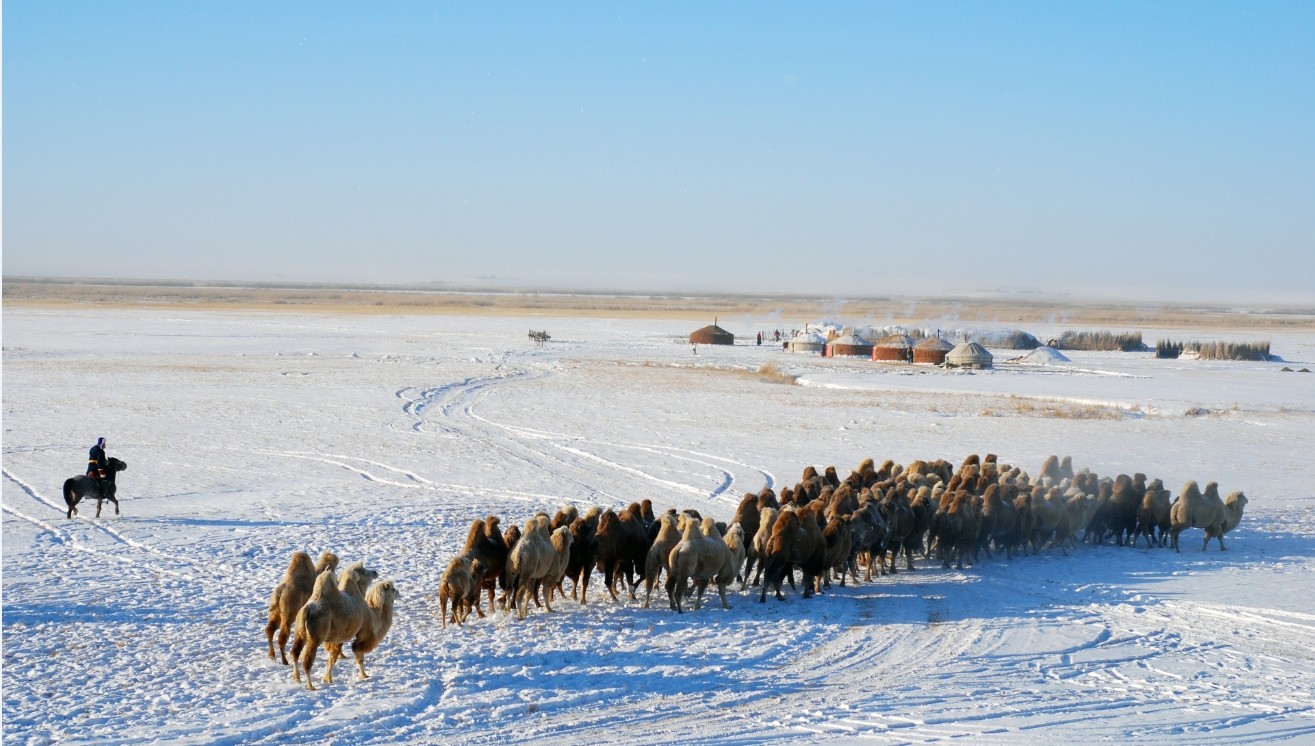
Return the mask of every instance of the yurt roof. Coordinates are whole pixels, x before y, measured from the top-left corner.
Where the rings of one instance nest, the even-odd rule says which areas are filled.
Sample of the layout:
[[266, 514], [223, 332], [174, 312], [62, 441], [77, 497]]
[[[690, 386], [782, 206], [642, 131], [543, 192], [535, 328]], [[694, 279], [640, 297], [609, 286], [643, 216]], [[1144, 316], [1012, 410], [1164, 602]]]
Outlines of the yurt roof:
[[918, 343], [914, 348], [921, 350], [938, 350], [947, 352], [954, 349], [954, 345], [947, 340], [939, 337], [930, 337]]
[[810, 331], [795, 335], [791, 340], [791, 343], [824, 345], [827, 341], [824, 336], [817, 332]]
[[851, 332], [851, 333], [843, 335], [832, 340], [831, 344], [836, 345], [845, 345], [859, 347], [872, 347], [871, 343], [859, 336]]
[[960, 343], [947, 353], [946, 360], [956, 362], [963, 361], [967, 362], [980, 361], [990, 362], [994, 357], [983, 346], [976, 342], [970, 341], [965, 341]]
[[877, 342], [875, 346], [885, 348], [894, 348], [907, 349], [915, 346], [915, 342], [912, 337], [905, 334], [895, 333], [884, 338]]
[[733, 336], [731, 333], [715, 324], [706, 326], [695, 331], [694, 334], [707, 335], [718, 335]]

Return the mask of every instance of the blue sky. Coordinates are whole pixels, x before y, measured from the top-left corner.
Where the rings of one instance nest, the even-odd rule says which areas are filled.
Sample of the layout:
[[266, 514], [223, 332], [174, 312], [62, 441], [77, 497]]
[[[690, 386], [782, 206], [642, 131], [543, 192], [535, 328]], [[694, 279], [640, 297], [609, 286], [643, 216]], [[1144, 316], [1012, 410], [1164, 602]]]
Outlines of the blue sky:
[[404, 283], [429, 281], [591, 289], [897, 294], [1010, 290], [1102, 297], [1310, 300], [1315, 279], [1315, 2], [454, 3], [78, 2], [11, 0], [3, 4], [4, 275]]

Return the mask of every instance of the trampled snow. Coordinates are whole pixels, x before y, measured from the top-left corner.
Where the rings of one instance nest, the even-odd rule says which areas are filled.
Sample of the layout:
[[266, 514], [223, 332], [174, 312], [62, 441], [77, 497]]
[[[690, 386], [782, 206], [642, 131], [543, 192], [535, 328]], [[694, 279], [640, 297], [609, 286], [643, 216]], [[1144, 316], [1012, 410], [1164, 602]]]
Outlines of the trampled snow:
[[[1299, 334], [1266, 334], [1283, 363], [1155, 360], [1150, 353], [1068, 353], [1071, 363], [964, 371], [784, 353], [779, 345], [690, 348], [688, 321], [11, 309], [4, 314], [3, 721], [5, 743], [523, 743], [748, 743], [813, 741], [1043, 743], [1065, 740], [1161, 743], [1315, 742], [1315, 506], [1310, 463], [1315, 417], [1315, 375], [1281, 371], [1315, 363], [1315, 340]], [[1203, 553], [1199, 529], [1183, 534], [1183, 551], [1091, 545], [948, 570], [919, 557], [915, 569], [804, 599], [787, 589], [785, 602], [735, 590], [725, 611], [715, 599], [687, 614], [608, 597], [596, 573], [586, 607], [566, 599], [521, 621], [500, 612], [442, 630], [436, 595], [439, 577], [475, 518], [497, 514], [505, 527], [566, 504], [619, 507], [642, 498], [728, 520], [743, 492], [794, 485], [805, 466], [835, 465], [843, 476], [863, 459], [962, 458], [987, 452], [1034, 473], [1052, 452], [1103, 475], [1143, 472], [1177, 492], [1186, 480], [1219, 481], [1221, 494], [1244, 489], [1250, 501], [1240, 527]], [[334, 682], [309, 693], [265, 653], [266, 600], [295, 549], [364, 561], [400, 587], [395, 625], [358, 680], [352, 661], [339, 662]], [[129, 467], [120, 477], [121, 516], [85, 503], [67, 520], [60, 490], [99, 435]], [[526, 338], [531, 327], [552, 333], [544, 346]], [[756, 374], [767, 363], [798, 380]], [[757, 331], [722, 324], [745, 340]]]

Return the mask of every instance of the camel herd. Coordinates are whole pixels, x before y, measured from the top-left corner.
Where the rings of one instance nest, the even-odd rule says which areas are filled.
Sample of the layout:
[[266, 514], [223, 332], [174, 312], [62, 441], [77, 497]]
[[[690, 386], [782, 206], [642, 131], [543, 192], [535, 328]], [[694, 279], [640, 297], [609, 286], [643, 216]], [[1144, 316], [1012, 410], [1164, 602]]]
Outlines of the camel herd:
[[741, 590], [758, 585], [760, 602], [771, 592], [780, 600], [799, 572], [803, 598], [819, 592], [831, 583], [896, 573], [899, 557], [910, 571], [917, 555], [959, 568], [1000, 552], [1007, 557], [1057, 550], [1065, 554], [1082, 543], [1136, 545], [1144, 538], [1149, 546], [1178, 546], [1178, 536], [1188, 528], [1204, 528], [1206, 545], [1214, 537], [1223, 550], [1223, 536], [1239, 523], [1247, 498], [1239, 491], [1222, 500], [1213, 481], [1202, 491], [1196, 482], [1188, 482], [1174, 501], [1159, 479], [1148, 481], [1143, 474], [1100, 477], [1086, 469], [1075, 473], [1069, 457], [1045, 459], [1038, 477], [997, 462], [995, 455], [970, 456], [956, 469], [946, 460], [916, 461], [906, 466], [865, 460], [843, 481], [833, 467], [806, 467], [799, 482], [777, 493], [769, 487], [745, 495], [728, 525], [686, 508], [655, 515], [649, 499], [615, 509], [564, 507], [553, 516], [541, 512], [502, 532], [497, 515], [474, 520], [461, 553], [452, 559], [438, 586], [442, 624], [462, 624], [472, 612], [483, 618], [482, 598], [494, 609], [497, 590], [502, 589], [500, 608], [524, 619], [532, 603], [551, 611], [553, 595], [565, 596], [564, 580], [572, 580], [571, 598], [586, 604], [590, 575], [597, 568], [613, 601], [621, 584], [634, 600], [642, 582], [646, 609], [662, 578], [671, 610], [699, 609], [708, 586], [715, 587], [725, 608], [727, 589], [738, 579]]
[[[564, 581], [571, 579], [571, 598], [586, 605], [591, 574], [597, 569], [612, 600], [620, 602], [617, 585], [635, 601], [642, 583], [645, 609], [661, 581], [672, 611], [699, 610], [710, 585], [727, 609], [727, 591], [738, 579], [740, 591], [758, 585], [760, 603], [771, 593], [783, 601], [786, 583], [807, 598], [837, 583], [896, 573], [901, 556], [906, 570], [913, 570], [915, 557], [938, 560], [945, 569], [976, 563], [982, 556], [1067, 552], [1081, 543], [1160, 546], [1179, 548], [1180, 533], [1190, 528], [1204, 528], [1203, 551], [1214, 537], [1224, 550], [1223, 536], [1239, 524], [1247, 499], [1239, 490], [1222, 499], [1215, 481], [1202, 488], [1190, 480], [1174, 500], [1160, 481], [1141, 474], [1101, 477], [1085, 469], [1074, 472], [1070, 458], [1048, 457], [1035, 477], [1017, 467], [1000, 464], [994, 455], [971, 455], [957, 468], [942, 459], [900, 465], [866, 459], [842, 481], [834, 467], [806, 467], [795, 486], [744, 494], [729, 524], [688, 509], [655, 514], [650, 499], [620, 509], [565, 506], [551, 516], [543, 511], [502, 531], [499, 516], [473, 520], [463, 549], [446, 565], [438, 590], [442, 626], [464, 624], [472, 612], [484, 618], [483, 602], [524, 620], [532, 605], [551, 611], [554, 597], [565, 598]], [[277, 630], [279, 658], [293, 629], [294, 676], [312, 690], [310, 675], [318, 647], [324, 645], [329, 657], [323, 681], [332, 683], [332, 667], [349, 641], [362, 679], [364, 655], [376, 648], [391, 625], [396, 586], [357, 562], [337, 574], [338, 557], [326, 552], [314, 566], [304, 551], [295, 553], [284, 577], [271, 596], [266, 634], [272, 660]]]
[[314, 565], [306, 552], [296, 551], [293, 555], [282, 580], [270, 596], [266, 631], [269, 658], [275, 659], [274, 634], [278, 630], [278, 653], [283, 665], [290, 663], [284, 651], [291, 630], [295, 627], [292, 651], [294, 676], [300, 683], [303, 670], [307, 689], [314, 690], [310, 675], [320, 645], [329, 653], [323, 683], [332, 683], [332, 668], [342, 653], [343, 645], [350, 642], [361, 678], [368, 678], [364, 665], [364, 655], [376, 649], [392, 625], [394, 601], [399, 594], [392, 580], [376, 581], [379, 573], [358, 562], [348, 565], [339, 576], [337, 572], [339, 558], [331, 552], [324, 552]]

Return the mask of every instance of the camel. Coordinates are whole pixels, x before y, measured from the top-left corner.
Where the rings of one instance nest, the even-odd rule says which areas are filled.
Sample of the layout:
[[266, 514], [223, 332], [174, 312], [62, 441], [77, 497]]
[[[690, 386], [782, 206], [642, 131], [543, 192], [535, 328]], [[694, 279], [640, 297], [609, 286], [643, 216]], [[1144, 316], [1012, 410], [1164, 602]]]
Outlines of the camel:
[[744, 575], [741, 580], [741, 590], [748, 584], [748, 576], [757, 557], [755, 549], [752, 542], [760, 527], [761, 511], [759, 507], [760, 496], [755, 493], [746, 493], [739, 503], [731, 521], [740, 525], [746, 540], [744, 548], [746, 553], [742, 566], [744, 570]]
[[268, 657], [274, 660], [274, 631], [278, 629], [278, 652], [282, 665], [289, 665], [285, 650], [297, 613], [311, 596], [317, 576], [326, 570], [336, 571], [339, 561], [337, 555], [327, 551], [322, 553], [317, 563], [312, 565], [310, 556], [302, 551], [295, 551], [292, 556], [284, 577], [271, 594], [268, 607], [268, 622], [265, 631], [269, 648]]
[[730, 553], [735, 578], [740, 578], [747, 558], [748, 544], [745, 538], [745, 529], [737, 522], [732, 522], [727, 528], [722, 538]]
[[535, 516], [526, 521], [519, 540], [509, 554], [507, 566], [509, 579], [507, 603], [516, 610], [519, 619], [524, 619], [528, 613], [528, 602], [537, 597], [537, 590], [551, 569], [557, 555], [547, 533], [549, 520], [542, 516]]
[[603, 571], [605, 583], [613, 600], [619, 602], [615, 586], [620, 573], [626, 575], [631, 597], [635, 598], [635, 590], [638, 584], [637, 575], [643, 573], [649, 547], [647, 536], [639, 517], [640, 510], [628, 508], [618, 513], [608, 510], [601, 514], [596, 535], [598, 546], [597, 562], [599, 569]]
[[[392, 626], [394, 602], [399, 595], [393, 580], [382, 580], [372, 585], [366, 593], [365, 602], [370, 612], [369, 620], [361, 629], [351, 643], [351, 649], [362, 679], [369, 678], [363, 664], [365, 654], [375, 650]], [[341, 644], [335, 644], [337, 648], [337, 657], [341, 657]]]
[[[596, 561], [597, 543], [595, 536], [595, 526], [584, 517], [573, 520], [569, 528], [572, 540], [564, 577], [572, 580], [573, 585], [571, 595], [572, 599], [578, 600], [581, 605], [587, 605], [587, 590], [594, 565]], [[559, 593], [563, 591], [560, 580], [558, 586]]]
[[[459, 555], [451, 560], [440, 581], [439, 593], [441, 624], [444, 629], [449, 620], [461, 627], [469, 614], [473, 605], [477, 609], [480, 590], [485, 573], [481, 560]], [[450, 601], [452, 605], [450, 617], [447, 609]]]
[[[493, 609], [495, 592], [498, 581], [504, 576], [506, 561], [509, 549], [503, 535], [499, 530], [500, 519], [496, 516], [490, 515], [482, 520], [476, 519], [472, 524], [467, 536], [466, 543], [460, 555], [473, 561], [478, 560], [483, 571], [480, 586], [487, 591], [489, 607]], [[481, 608], [479, 596], [476, 592], [473, 608], [481, 619], [485, 616]]]
[[652, 594], [663, 572], [670, 573], [669, 560], [671, 551], [681, 540], [681, 533], [688, 518], [683, 515], [678, 516], [673, 513], [667, 513], [657, 518], [658, 532], [649, 550], [645, 563], [644, 578], [646, 593], [642, 608], [649, 608]]
[[1134, 548], [1139, 537], [1145, 535], [1149, 547], [1164, 546], [1167, 540], [1171, 502], [1170, 492], [1164, 489], [1161, 479], [1155, 479], [1149, 483], [1137, 512], [1137, 525], [1133, 541]]
[[683, 600], [689, 581], [693, 580], [696, 591], [694, 610], [700, 610], [703, 596], [709, 583], [716, 582], [723, 609], [729, 609], [725, 594], [726, 587], [734, 580], [735, 575], [732, 555], [720, 533], [713, 518], [707, 517], [700, 523], [687, 519], [681, 539], [669, 554], [669, 571], [666, 585], [672, 607], [679, 613], [683, 612]]
[[1171, 544], [1175, 551], [1180, 551], [1178, 538], [1182, 531], [1188, 528], [1203, 528], [1205, 532], [1202, 550], [1207, 550], [1210, 538], [1217, 538], [1220, 550], [1226, 550], [1222, 537], [1240, 522], [1247, 499], [1242, 492], [1231, 493], [1227, 503], [1219, 497], [1217, 482], [1209, 482], [1203, 494], [1195, 481], [1190, 481], [1185, 486], [1170, 511], [1170, 532]]
[[[759, 509], [759, 530], [753, 535], [750, 544], [754, 550], [748, 555], [744, 572], [744, 584], [758, 585], [763, 574], [766, 563], [767, 547], [780, 510], [776, 507], [766, 506]], [[755, 561], [757, 562], [757, 572], [750, 584], [749, 580]]]
[[562, 525], [553, 531], [550, 537], [550, 542], [553, 548], [555, 556], [543, 581], [545, 607], [551, 612], [551, 602], [553, 593], [558, 587], [565, 575], [570, 558], [570, 550], [574, 539], [569, 525]]
[[[296, 634], [292, 650], [293, 657], [299, 659], [300, 667], [293, 666], [295, 679], [301, 682], [301, 672], [305, 672], [307, 690], [314, 690], [311, 673], [317, 650], [323, 644], [329, 652], [323, 683], [332, 683], [332, 668], [341, 653], [341, 644], [352, 640], [370, 619], [370, 612], [364, 598], [366, 589], [378, 575], [377, 571], [365, 568], [360, 561], [347, 566], [339, 580], [331, 571], [322, 572], [317, 578], [311, 597], [298, 613], [296, 619]], [[332, 645], [338, 645], [336, 652]]]

